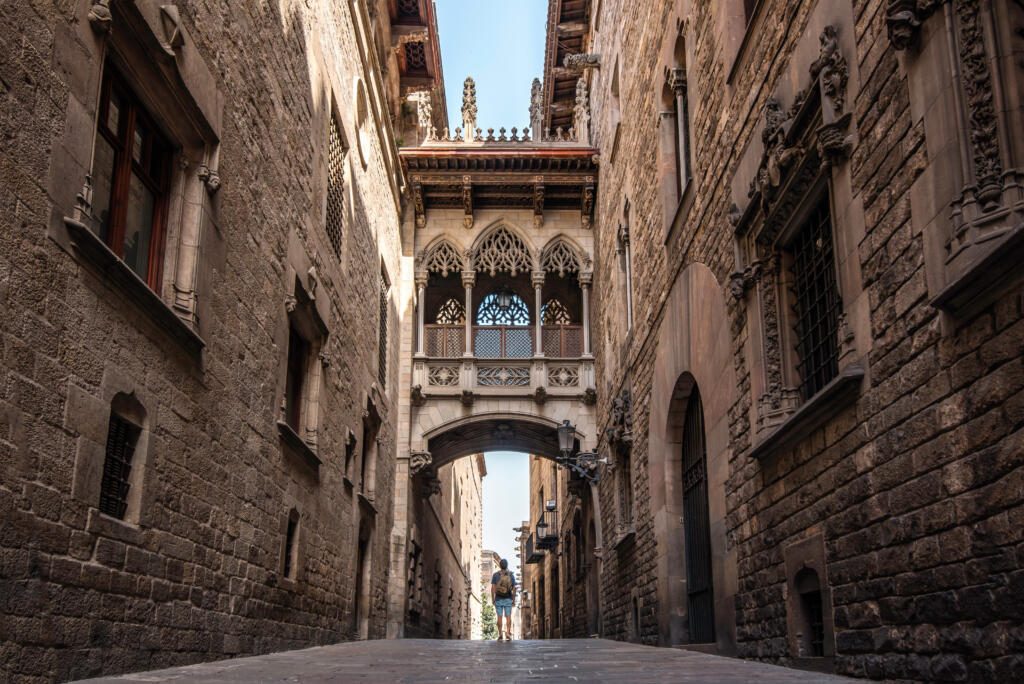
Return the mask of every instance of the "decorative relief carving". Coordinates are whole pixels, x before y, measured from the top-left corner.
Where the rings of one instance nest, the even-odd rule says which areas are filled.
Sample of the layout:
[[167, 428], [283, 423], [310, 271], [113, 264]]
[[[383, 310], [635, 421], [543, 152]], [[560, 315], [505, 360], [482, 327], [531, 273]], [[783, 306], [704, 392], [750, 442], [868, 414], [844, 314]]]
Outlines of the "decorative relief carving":
[[763, 260], [756, 260], [741, 271], [737, 271], [730, 275], [730, 291], [733, 297], [737, 300], [741, 300], [749, 290], [755, 286], [760, 280], [762, 272]]
[[587, 406], [592, 406], [596, 405], [597, 401], [597, 394], [596, 389], [592, 387], [588, 387], [581, 396], [580, 399], [583, 404]]
[[577, 387], [579, 384], [580, 374], [578, 366], [552, 366], [548, 368], [548, 384], [553, 387], [563, 388], [570, 387]]
[[463, 390], [460, 399], [461, 403], [465, 406], [472, 406], [475, 400], [475, 394], [470, 390]]
[[204, 185], [210, 195], [216, 194], [221, 185], [221, 180], [216, 170], [212, 170], [206, 163], [201, 164], [197, 172], [197, 176]]
[[605, 438], [610, 448], [621, 454], [631, 451], [633, 440], [633, 413], [631, 393], [628, 388], [624, 388], [612, 402], [609, 426], [605, 430]]
[[417, 384], [412, 387], [410, 392], [411, 402], [413, 406], [418, 407], [424, 406], [426, 404], [427, 398], [423, 392], [421, 385]]
[[548, 397], [548, 393], [544, 387], [537, 387], [534, 393], [534, 400], [538, 405], [542, 405], [546, 403]]
[[600, 68], [600, 57], [598, 54], [586, 53], [578, 53], [576, 54], [569, 54], [564, 57], [563, 62], [563, 66], [568, 69], [575, 71], [583, 71], [587, 69]]
[[500, 272], [507, 272], [514, 277], [519, 273], [531, 270], [532, 266], [532, 260], [529, 250], [521, 239], [505, 227], [501, 227], [486, 238], [475, 251], [473, 256], [477, 269], [484, 271], [493, 276]]
[[589, 144], [590, 140], [589, 131], [589, 126], [591, 118], [588, 88], [585, 79], [579, 78], [576, 84], [576, 93], [574, 111], [574, 124], [577, 140], [582, 143]]
[[411, 476], [416, 476], [432, 466], [432, 456], [430, 452], [422, 451], [415, 451], [410, 453], [409, 464], [409, 471]]
[[459, 365], [441, 365], [439, 366], [430, 366], [428, 370], [428, 386], [451, 387], [458, 386], [460, 380]]
[[[748, 196], [752, 198], [759, 194], [763, 210], [767, 214], [776, 192], [781, 185], [785, 173], [804, 152], [802, 146], [789, 144], [788, 137], [793, 119], [792, 114], [786, 113], [777, 99], [769, 97], [764, 109], [765, 126], [762, 135], [765, 150], [761, 165], [751, 185]], [[794, 112], [802, 103], [802, 98], [798, 97], [793, 108]]]
[[581, 260], [579, 256], [565, 240], [559, 240], [546, 248], [541, 260], [541, 267], [546, 272], [557, 272], [560, 277], [564, 277], [568, 273], [578, 273], [581, 269]]
[[981, 10], [978, 0], [959, 0], [955, 5], [960, 27], [959, 49], [963, 72], [961, 78], [968, 110], [969, 136], [972, 146], [975, 173], [976, 195], [985, 210], [993, 209], [999, 200], [1002, 190], [1002, 172], [992, 80], [981, 21]]
[[838, 115], [844, 111], [845, 105], [846, 89], [849, 76], [849, 65], [840, 50], [837, 29], [831, 25], [827, 25], [820, 36], [821, 49], [818, 59], [811, 65], [810, 70], [811, 77], [819, 82], [822, 94], [823, 106], [830, 106], [833, 112]]
[[94, 2], [88, 13], [88, 18], [91, 27], [94, 32], [101, 35], [109, 33], [112, 22], [112, 17], [109, 5], [110, 0], [99, 0]]
[[473, 140], [473, 133], [476, 128], [477, 115], [478, 111], [476, 97], [475, 83], [472, 77], [467, 77], [464, 82], [462, 109], [462, 129], [465, 131], [464, 138], [467, 142]]
[[530, 367], [502, 366], [500, 367], [482, 367], [477, 370], [477, 385], [488, 387], [528, 387], [530, 383]]
[[853, 147], [853, 136], [848, 133], [848, 128], [852, 118], [852, 113], [846, 113], [838, 120], [830, 124], [824, 124], [816, 131], [818, 139], [817, 144], [818, 151], [822, 161], [821, 165], [823, 169], [840, 165], [850, 157]]
[[594, 209], [595, 187], [593, 177], [587, 177], [582, 193], [582, 228], [589, 229], [592, 223]]
[[943, 0], [889, 0], [886, 12], [886, 22], [890, 41], [896, 50], [905, 50], [912, 44], [916, 37], [921, 24], [939, 5]]

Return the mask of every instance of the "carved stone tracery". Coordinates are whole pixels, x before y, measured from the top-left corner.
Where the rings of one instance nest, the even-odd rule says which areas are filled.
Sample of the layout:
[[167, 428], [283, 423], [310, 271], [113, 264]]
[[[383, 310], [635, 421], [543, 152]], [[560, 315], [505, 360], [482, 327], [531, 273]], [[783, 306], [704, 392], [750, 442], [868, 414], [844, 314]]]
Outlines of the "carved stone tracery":
[[532, 266], [532, 258], [529, 250], [521, 238], [503, 226], [490, 234], [474, 251], [474, 260], [477, 270], [486, 272], [493, 276], [500, 272], [507, 272], [514, 277], [519, 273], [531, 270]]

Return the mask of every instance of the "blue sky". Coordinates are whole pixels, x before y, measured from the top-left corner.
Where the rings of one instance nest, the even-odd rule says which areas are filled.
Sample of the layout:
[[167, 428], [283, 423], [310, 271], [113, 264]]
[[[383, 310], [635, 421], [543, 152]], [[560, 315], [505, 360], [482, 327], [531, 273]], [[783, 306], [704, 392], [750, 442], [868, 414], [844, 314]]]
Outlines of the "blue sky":
[[437, 15], [450, 128], [461, 126], [461, 104], [463, 83], [466, 76], [472, 76], [476, 83], [478, 110], [478, 126], [485, 130], [489, 127], [523, 128], [529, 126], [529, 103], [532, 78], [542, 78], [548, 0], [517, 0], [513, 3], [496, 2], [492, 0], [436, 0]]
[[[523, 128], [529, 126], [529, 102], [532, 79], [542, 77], [548, 0], [518, 0], [512, 4], [488, 0], [436, 0], [437, 17], [450, 125], [452, 129], [461, 125], [461, 104], [463, 83], [466, 76], [472, 76], [476, 83], [479, 128]], [[513, 529], [529, 516], [529, 463], [526, 454], [495, 452], [486, 455], [488, 474], [484, 481], [484, 518], [483, 545], [508, 558], [513, 567], [517, 566], [515, 534]]]
[[510, 452], [490, 452], [485, 455], [488, 474], [483, 481], [483, 548], [493, 550], [509, 560], [510, 565], [519, 577], [518, 567], [519, 560], [516, 556], [518, 545], [515, 540], [518, 535], [513, 529], [529, 518], [529, 459], [526, 454]]

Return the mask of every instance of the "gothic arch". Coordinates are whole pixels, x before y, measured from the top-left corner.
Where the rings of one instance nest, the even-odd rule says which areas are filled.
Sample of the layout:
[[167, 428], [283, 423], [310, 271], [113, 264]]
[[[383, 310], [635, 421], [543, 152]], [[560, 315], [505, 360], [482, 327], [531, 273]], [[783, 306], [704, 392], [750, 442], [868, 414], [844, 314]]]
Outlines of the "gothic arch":
[[567, 236], [560, 234], [550, 239], [542, 249], [540, 259], [540, 266], [542, 270], [563, 276], [568, 273], [580, 273], [589, 270], [591, 261], [585, 250], [573, 240]]
[[665, 645], [688, 642], [684, 547], [682, 455], [684, 424], [687, 405], [694, 387], [700, 387], [705, 425], [713, 581], [715, 588], [715, 609], [716, 637], [720, 653], [735, 653], [735, 596], [737, 588], [735, 552], [726, 548], [725, 482], [729, 466], [729, 408], [735, 402], [736, 384], [724, 290], [708, 267], [698, 263], [688, 266], [677, 279], [669, 295], [658, 336], [652, 385], [649, 431], [650, 506], [656, 522], [655, 534], [658, 541], [658, 617], [660, 642]]
[[466, 269], [466, 262], [464, 251], [461, 247], [446, 236], [438, 236], [429, 245], [422, 250], [421, 267], [424, 271], [440, 273], [444, 278], [453, 273], [457, 274]]
[[536, 260], [536, 251], [531, 242], [519, 228], [504, 220], [499, 220], [484, 229], [475, 240], [471, 249], [474, 270], [493, 274], [506, 271], [516, 275], [529, 272], [534, 268]]

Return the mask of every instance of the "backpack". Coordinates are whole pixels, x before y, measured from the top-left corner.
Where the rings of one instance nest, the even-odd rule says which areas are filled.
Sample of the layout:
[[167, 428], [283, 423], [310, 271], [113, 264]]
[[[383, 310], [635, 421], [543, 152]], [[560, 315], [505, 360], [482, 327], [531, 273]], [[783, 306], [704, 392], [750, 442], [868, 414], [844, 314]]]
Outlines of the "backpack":
[[514, 587], [514, 583], [511, 574], [507, 570], [502, 570], [498, 581], [496, 585], [496, 595], [503, 598], [508, 598], [512, 596]]

